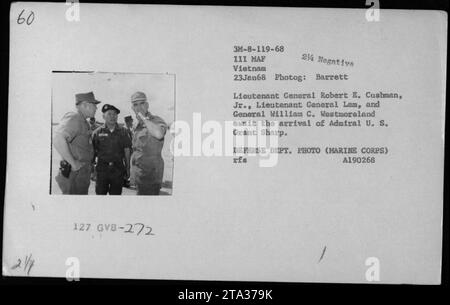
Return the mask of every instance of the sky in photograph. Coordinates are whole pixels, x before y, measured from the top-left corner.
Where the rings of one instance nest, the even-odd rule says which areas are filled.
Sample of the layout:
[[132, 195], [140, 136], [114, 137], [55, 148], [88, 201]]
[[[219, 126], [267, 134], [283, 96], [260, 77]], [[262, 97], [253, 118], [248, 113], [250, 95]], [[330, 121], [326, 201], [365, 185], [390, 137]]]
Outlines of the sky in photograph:
[[141, 91], [146, 94], [150, 105], [150, 112], [163, 118], [169, 124], [173, 122], [174, 118], [174, 75], [164, 74], [142, 74], [120, 73], [53, 73], [52, 86], [52, 105], [53, 109], [52, 122], [57, 124], [66, 112], [75, 111], [75, 94], [80, 93], [93, 92], [96, 99], [102, 102], [98, 107], [96, 114], [96, 121], [103, 122], [101, 109], [104, 104], [110, 104], [115, 106], [121, 111], [118, 119], [119, 123], [123, 123], [124, 116], [130, 115], [135, 116], [131, 109], [130, 96], [137, 91]]

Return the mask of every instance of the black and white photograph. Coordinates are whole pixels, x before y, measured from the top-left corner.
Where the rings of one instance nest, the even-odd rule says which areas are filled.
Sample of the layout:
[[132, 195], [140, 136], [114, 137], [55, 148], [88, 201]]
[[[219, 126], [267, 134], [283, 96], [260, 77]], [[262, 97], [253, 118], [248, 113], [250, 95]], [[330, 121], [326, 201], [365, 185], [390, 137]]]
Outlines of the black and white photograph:
[[50, 194], [71, 195], [172, 195], [173, 159], [170, 148], [171, 136], [169, 129], [173, 122], [175, 105], [174, 96], [174, 75], [164, 74], [150, 74], [83, 72], [52, 72], [52, 137]]

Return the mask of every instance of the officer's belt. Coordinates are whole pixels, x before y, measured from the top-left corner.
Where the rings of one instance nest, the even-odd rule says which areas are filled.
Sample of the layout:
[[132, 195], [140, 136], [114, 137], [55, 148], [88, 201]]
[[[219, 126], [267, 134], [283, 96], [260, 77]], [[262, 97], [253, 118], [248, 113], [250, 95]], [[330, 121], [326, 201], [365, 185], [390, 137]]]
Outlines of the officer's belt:
[[112, 166], [117, 165], [122, 166], [124, 165], [122, 161], [113, 161], [109, 162], [101, 160], [98, 160], [97, 164], [100, 165], [105, 165]]

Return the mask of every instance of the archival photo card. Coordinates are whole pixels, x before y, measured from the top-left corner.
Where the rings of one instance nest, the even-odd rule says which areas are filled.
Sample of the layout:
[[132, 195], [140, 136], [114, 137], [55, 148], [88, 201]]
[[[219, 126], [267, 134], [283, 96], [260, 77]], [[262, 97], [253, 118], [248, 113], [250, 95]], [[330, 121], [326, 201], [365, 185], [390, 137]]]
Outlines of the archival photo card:
[[[173, 156], [170, 146], [173, 141], [168, 127], [174, 122], [175, 75], [164, 74], [83, 72], [68, 72], [58, 71], [52, 73], [52, 137], [50, 194], [123, 195], [168, 195], [172, 194]], [[155, 124], [160, 133], [158, 137], [145, 135], [149, 129], [144, 128], [146, 120]], [[76, 159], [82, 163], [74, 165]], [[145, 121], [137, 113], [143, 114]]]

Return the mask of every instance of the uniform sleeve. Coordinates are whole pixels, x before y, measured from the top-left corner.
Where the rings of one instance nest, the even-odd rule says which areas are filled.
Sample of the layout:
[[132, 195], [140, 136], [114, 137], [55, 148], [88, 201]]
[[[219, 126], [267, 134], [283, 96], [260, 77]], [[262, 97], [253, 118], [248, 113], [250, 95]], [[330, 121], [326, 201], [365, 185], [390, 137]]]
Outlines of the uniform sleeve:
[[75, 137], [79, 135], [82, 131], [82, 127], [79, 120], [78, 115], [77, 113], [72, 112], [64, 115], [62, 119], [56, 132], [64, 136], [64, 137], [68, 142], [72, 142]]
[[153, 116], [152, 119], [153, 122], [159, 125], [165, 129], [166, 132], [168, 128], [168, 127], [165, 121], [161, 118], [157, 116]]

